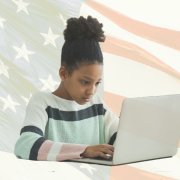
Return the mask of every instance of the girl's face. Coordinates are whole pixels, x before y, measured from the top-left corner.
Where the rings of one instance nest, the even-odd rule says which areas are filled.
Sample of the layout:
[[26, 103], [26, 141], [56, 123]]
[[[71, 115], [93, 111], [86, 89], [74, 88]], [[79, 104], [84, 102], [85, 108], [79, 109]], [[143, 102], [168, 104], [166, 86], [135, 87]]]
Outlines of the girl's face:
[[65, 96], [62, 98], [70, 100], [75, 100], [78, 104], [82, 105], [88, 103], [82, 98], [92, 98], [93, 94], [94, 96], [95, 94], [98, 89], [98, 87], [102, 80], [103, 65], [95, 64], [91, 65], [89, 65], [83, 66], [77, 70], [74, 71], [71, 77], [61, 75], [61, 71], [62, 66], [60, 69], [60, 75], [61, 79], [63, 82], [63, 86], [64, 87], [60, 88], [62, 93], [60, 97]]

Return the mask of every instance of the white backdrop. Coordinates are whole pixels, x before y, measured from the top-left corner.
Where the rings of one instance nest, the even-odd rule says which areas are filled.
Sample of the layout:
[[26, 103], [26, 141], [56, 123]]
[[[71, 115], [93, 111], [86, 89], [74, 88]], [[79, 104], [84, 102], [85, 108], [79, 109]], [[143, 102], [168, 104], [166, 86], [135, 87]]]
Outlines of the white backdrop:
[[[100, 84], [98, 91], [112, 111], [119, 116], [121, 104], [124, 98], [159, 95], [172, 94], [180, 94], [180, 12], [179, 10], [180, 4], [179, 0], [104, 0], [67, 0], [5, 0], [0, 0], [0, 151], [12, 153], [16, 142], [20, 135], [21, 126], [25, 115], [26, 106], [33, 93], [40, 91], [44, 91], [53, 92], [59, 85], [61, 80], [59, 76], [61, 49], [64, 42], [63, 30], [66, 28], [66, 20], [72, 17], [86, 16], [90, 15], [98, 19], [103, 25], [106, 37], [106, 41], [100, 44], [103, 52], [104, 62], [103, 83]], [[87, 179], [98, 179], [100, 174], [102, 179], [106, 179], [118, 177], [131, 178], [124, 172], [130, 172], [134, 175], [139, 175], [133, 177], [145, 179], [170, 178], [180, 179], [180, 146], [179, 144], [178, 152], [172, 161], [151, 161], [144, 163], [137, 163], [124, 166], [120, 177], [117, 175], [118, 167], [109, 167], [92, 165], [87, 167], [88, 171], [83, 171]], [[100, 170], [95, 173], [91, 169], [93, 166]], [[35, 166], [35, 169], [44, 168], [41, 166]], [[80, 175], [80, 169], [76, 175]], [[8, 155], [13, 157], [13, 153]], [[6, 157], [1, 154], [1, 158]]]

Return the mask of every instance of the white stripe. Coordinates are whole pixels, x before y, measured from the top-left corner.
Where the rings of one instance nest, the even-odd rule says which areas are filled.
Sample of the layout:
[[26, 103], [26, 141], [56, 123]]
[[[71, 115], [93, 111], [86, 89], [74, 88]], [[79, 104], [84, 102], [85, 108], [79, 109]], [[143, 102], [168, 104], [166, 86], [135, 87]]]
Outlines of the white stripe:
[[[138, 169], [152, 173], [155, 173], [151, 176], [154, 176], [154, 174], [158, 174], [166, 177], [170, 177], [174, 179], [175, 178], [179, 179], [180, 175], [180, 170], [179, 172], [180, 166], [180, 161], [178, 157], [174, 156], [172, 158], [168, 158], [157, 160], [148, 161], [140, 163], [136, 163], [128, 164], [129, 166], [134, 167]], [[157, 179], [163, 179], [162, 177], [160, 178], [160, 177]], [[167, 178], [163, 178], [165, 179]]]
[[179, 94], [180, 92], [180, 80], [177, 79], [161, 71], [151, 67], [129, 59], [114, 55], [107, 53], [103, 53], [104, 59], [104, 76], [105, 80], [104, 87], [104, 91], [127, 97], [137, 97], [153, 95], [174, 94]]
[[127, 31], [121, 28], [113, 22], [104, 16], [88, 6], [84, 4], [83, 4], [81, 8], [80, 16], [81, 15], [82, 15], [86, 17], [90, 14], [92, 14], [92, 16], [97, 18], [99, 22], [103, 23], [103, 29], [107, 35], [129, 42], [138, 46], [145, 50], [151, 54], [177, 71], [180, 72], [180, 60], [179, 62], [180, 56], [180, 51], [173, 49], [155, 42], [142, 38]]
[[58, 142], [54, 142], [54, 143], [51, 148], [49, 152], [49, 154], [47, 158], [47, 161], [56, 161], [56, 156], [59, 154], [63, 144], [65, 143]]
[[131, 18], [142, 22], [156, 26], [170, 29], [180, 31], [180, 13], [179, 9], [180, 5], [180, 1], [178, 0], [135, 0], [137, 1], [131, 0], [94, 0], [96, 1], [103, 4], [108, 7]]

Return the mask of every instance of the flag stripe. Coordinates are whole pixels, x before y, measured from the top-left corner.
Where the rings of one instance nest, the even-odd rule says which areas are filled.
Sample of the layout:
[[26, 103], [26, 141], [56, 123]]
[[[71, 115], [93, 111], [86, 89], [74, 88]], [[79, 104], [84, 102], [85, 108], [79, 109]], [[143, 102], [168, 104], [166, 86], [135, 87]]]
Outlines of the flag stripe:
[[163, 45], [174, 49], [180, 51], [180, 31], [177, 31], [155, 26], [150, 25], [143, 22], [138, 21], [126, 16], [121, 13], [114, 10], [106, 6], [105, 5], [93, 0], [89, 0], [86, 4], [87, 5], [103, 15], [113, 22], [115, 23], [120, 27], [138, 36]]
[[120, 56], [136, 61], [144, 64], [151, 67], [155, 68], [168, 74], [178, 79], [180, 79], [180, 73], [175, 70], [148, 52], [140, 47], [139, 47], [136, 45], [110, 36], [106, 35], [106, 41], [103, 43], [101, 43], [102, 51], [105, 52]]

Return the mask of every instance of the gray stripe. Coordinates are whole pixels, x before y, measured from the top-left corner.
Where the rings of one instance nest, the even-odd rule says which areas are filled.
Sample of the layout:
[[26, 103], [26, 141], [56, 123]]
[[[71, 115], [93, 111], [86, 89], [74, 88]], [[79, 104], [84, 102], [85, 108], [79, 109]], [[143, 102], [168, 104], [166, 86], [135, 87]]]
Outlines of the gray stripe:
[[48, 119], [51, 118], [55, 120], [72, 121], [77, 121], [93, 117], [100, 115], [105, 115], [106, 110], [104, 109], [103, 104], [94, 104], [92, 106], [82, 110], [76, 111], [64, 111], [54, 108], [53, 108], [49, 106], [46, 109], [46, 111], [48, 115]]

